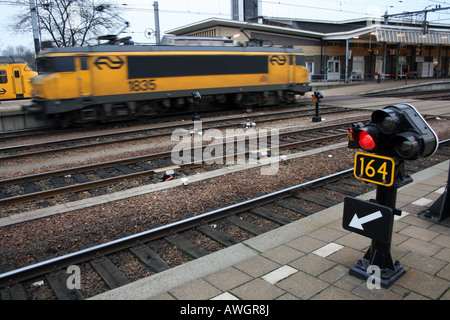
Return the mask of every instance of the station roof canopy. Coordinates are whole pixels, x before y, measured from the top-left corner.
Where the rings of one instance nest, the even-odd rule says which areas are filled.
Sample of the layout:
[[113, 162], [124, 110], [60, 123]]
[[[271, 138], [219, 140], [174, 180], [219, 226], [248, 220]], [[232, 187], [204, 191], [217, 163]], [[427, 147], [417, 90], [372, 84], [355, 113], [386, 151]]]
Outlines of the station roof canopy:
[[219, 26], [234, 28], [243, 28], [250, 31], [265, 32], [273, 34], [287, 35], [320, 40], [338, 40], [367, 39], [371, 36], [375, 37], [378, 42], [407, 44], [440, 45], [450, 45], [450, 25], [429, 25], [425, 33], [420, 25], [410, 25], [393, 22], [386, 24], [380, 18], [368, 18], [340, 21], [331, 21], [276, 19], [264, 18], [261, 23], [257, 23], [215, 18], [211, 18], [199, 22], [167, 31], [168, 34], [181, 35], [185, 35]]
[[428, 31], [426, 34], [420, 31], [397, 29], [391, 29], [381, 28], [376, 30], [376, 37], [378, 42], [384, 42], [410, 44], [440, 45], [450, 45], [450, 32], [434, 31]]

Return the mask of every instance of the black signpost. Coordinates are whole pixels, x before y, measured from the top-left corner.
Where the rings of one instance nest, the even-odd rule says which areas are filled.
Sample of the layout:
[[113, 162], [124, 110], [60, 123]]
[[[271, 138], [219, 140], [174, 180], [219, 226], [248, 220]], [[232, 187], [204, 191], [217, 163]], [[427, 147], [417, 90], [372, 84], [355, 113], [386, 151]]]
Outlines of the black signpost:
[[376, 154], [370, 154], [359, 152], [355, 155], [354, 176], [359, 179], [377, 184], [376, 200], [367, 201], [346, 197], [344, 204], [343, 228], [372, 239], [371, 245], [363, 258], [358, 260], [350, 270], [350, 274], [366, 280], [374, 275], [368, 270], [373, 270], [372, 265], [380, 269], [379, 279], [381, 286], [388, 287], [406, 272], [398, 261], [393, 262], [390, 252], [394, 215], [400, 215], [402, 211], [395, 209], [398, 188], [411, 182], [411, 178], [405, 174], [404, 161], [432, 155], [438, 147], [438, 138], [436, 134], [420, 114], [412, 105], [406, 104], [394, 105], [372, 112], [371, 121], [365, 125], [356, 122], [349, 130], [349, 148], [359, 148]]
[[321, 122], [322, 120], [321, 116], [319, 114], [319, 104], [321, 99], [324, 98], [323, 94], [321, 91], [317, 91], [313, 93], [312, 98], [312, 102], [316, 103], [315, 104], [315, 114], [312, 118], [312, 121], [315, 122]]
[[397, 185], [395, 181], [393, 186], [388, 187], [381, 185], [377, 185], [377, 191], [376, 200], [366, 201], [350, 197], [346, 197], [344, 203], [343, 228], [372, 239], [371, 245], [363, 258], [358, 260], [354, 266], [350, 268], [350, 274], [362, 279], [367, 279], [373, 275], [367, 271], [370, 266], [377, 266], [380, 270], [380, 285], [387, 288], [406, 272], [398, 261], [393, 262], [390, 251], [394, 217], [401, 214], [400, 210], [395, 209], [397, 190], [399, 186], [405, 184], [405, 181], [397, 180]]
[[450, 179], [450, 162], [449, 164], [449, 168], [448, 172], [447, 185], [444, 191], [440, 197], [436, 200], [432, 206], [423, 212], [419, 216], [422, 218], [441, 223], [450, 216], [450, 193], [449, 189]]

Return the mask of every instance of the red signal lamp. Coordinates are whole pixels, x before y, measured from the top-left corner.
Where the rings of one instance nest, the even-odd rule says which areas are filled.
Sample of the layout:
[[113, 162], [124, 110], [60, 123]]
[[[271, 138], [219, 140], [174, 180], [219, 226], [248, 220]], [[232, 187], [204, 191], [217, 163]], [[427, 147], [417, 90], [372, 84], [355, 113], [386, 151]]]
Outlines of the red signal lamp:
[[362, 149], [369, 151], [371, 151], [375, 149], [376, 147], [376, 143], [373, 137], [366, 131], [360, 131], [359, 136], [359, 143]]

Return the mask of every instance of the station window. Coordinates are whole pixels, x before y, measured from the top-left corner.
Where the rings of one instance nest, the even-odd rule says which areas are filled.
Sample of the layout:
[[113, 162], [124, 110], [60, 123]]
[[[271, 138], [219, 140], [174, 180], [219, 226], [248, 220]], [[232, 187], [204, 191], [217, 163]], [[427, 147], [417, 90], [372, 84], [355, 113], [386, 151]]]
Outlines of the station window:
[[7, 83], [7, 74], [6, 70], [0, 70], [0, 83]]

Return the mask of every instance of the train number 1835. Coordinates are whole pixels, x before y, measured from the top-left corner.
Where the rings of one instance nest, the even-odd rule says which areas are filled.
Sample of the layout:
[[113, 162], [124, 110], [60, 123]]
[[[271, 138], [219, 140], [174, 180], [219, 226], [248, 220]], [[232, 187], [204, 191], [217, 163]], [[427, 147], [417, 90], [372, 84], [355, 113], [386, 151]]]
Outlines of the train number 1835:
[[157, 87], [156, 82], [155, 84], [155, 79], [147, 79], [143, 80], [132, 80], [128, 81], [130, 91], [152, 91], [156, 89]]

